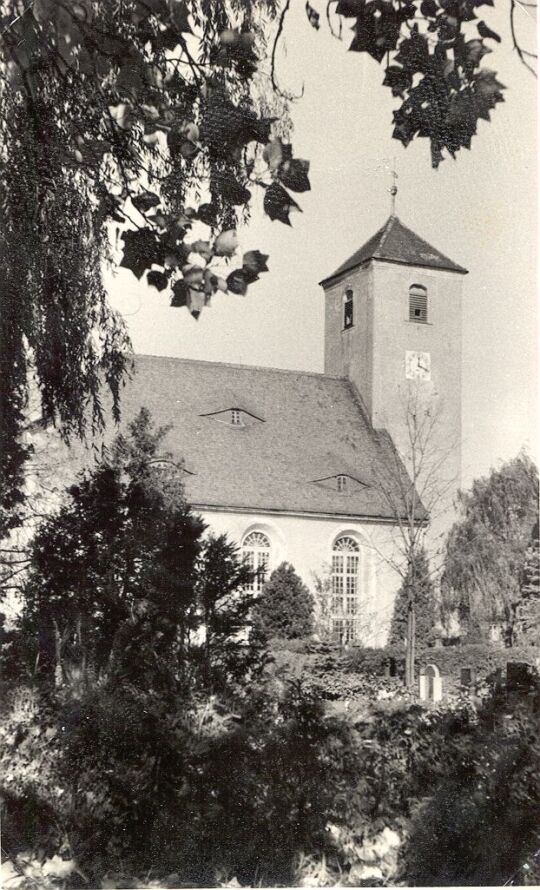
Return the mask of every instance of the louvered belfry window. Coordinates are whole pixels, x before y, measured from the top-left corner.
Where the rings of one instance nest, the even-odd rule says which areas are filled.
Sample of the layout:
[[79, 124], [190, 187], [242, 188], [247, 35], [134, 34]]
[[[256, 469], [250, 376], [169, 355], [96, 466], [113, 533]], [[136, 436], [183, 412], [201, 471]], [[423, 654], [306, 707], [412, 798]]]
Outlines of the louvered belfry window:
[[352, 328], [354, 321], [354, 299], [353, 290], [349, 288], [346, 291], [343, 300], [344, 309], [343, 324], [344, 329]]
[[412, 285], [409, 290], [409, 320], [419, 322], [427, 322], [427, 289], [420, 285]]

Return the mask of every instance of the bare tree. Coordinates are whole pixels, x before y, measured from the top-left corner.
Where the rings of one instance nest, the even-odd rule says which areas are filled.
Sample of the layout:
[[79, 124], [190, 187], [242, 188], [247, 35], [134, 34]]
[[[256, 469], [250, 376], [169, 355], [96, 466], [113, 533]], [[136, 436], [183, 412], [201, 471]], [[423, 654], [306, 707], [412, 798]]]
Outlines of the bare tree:
[[459, 471], [455, 457], [459, 434], [448, 434], [449, 424], [444, 416], [445, 406], [435, 394], [425, 389], [421, 381], [412, 381], [404, 395], [402, 426], [402, 434], [395, 443], [385, 431], [379, 431], [378, 435], [387, 455], [387, 461], [375, 473], [376, 482], [393, 520], [388, 540], [381, 546], [374, 545], [379, 557], [399, 575], [407, 591], [407, 605], [406, 684], [413, 685], [415, 678], [416, 622], [416, 602], [417, 570], [422, 552], [429, 554], [431, 580], [436, 581], [442, 566], [443, 544], [452, 511], [453, 495], [459, 484]]

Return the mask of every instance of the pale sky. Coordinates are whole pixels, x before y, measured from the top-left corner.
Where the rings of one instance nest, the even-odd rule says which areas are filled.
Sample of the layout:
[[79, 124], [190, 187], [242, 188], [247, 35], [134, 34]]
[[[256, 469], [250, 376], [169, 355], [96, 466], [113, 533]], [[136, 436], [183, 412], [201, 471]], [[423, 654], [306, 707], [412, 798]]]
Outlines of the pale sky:
[[[246, 297], [219, 294], [196, 322], [185, 309], [170, 309], [167, 296], [145, 287], [128, 270], [119, 270], [110, 286], [111, 302], [125, 315], [136, 352], [317, 371], [323, 371], [323, 293], [318, 284], [383, 224], [390, 213], [389, 176], [380, 170], [395, 156], [398, 173], [397, 213], [402, 222], [469, 271], [464, 280], [463, 358], [463, 485], [512, 456], [524, 445], [535, 458], [538, 451], [538, 383], [536, 249], [537, 231], [537, 129], [536, 82], [511, 49], [507, 1], [496, 11], [486, 6], [480, 8], [488, 24], [502, 35], [503, 44], [484, 60], [506, 86], [505, 103], [497, 105], [490, 123], [481, 121], [470, 152], [462, 149], [456, 162], [448, 157], [436, 172], [430, 168], [429, 142], [420, 139], [405, 149], [391, 137], [392, 109], [398, 105], [382, 82], [384, 69], [366, 55], [346, 52], [346, 45], [331, 37], [324, 21], [326, 0], [312, 0], [321, 15], [322, 27], [317, 33], [306, 22], [303, 0], [296, 0], [287, 19], [277, 67], [280, 85], [296, 93], [304, 83], [304, 96], [292, 107], [294, 156], [309, 159], [312, 191], [296, 196], [304, 212], [292, 215], [292, 229], [263, 216], [262, 193], [256, 193], [250, 226], [239, 234], [242, 250], [257, 248], [270, 255], [268, 272], [250, 288]], [[528, 8], [517, 8], [524, 45], [532, 50], [536, 29]]]

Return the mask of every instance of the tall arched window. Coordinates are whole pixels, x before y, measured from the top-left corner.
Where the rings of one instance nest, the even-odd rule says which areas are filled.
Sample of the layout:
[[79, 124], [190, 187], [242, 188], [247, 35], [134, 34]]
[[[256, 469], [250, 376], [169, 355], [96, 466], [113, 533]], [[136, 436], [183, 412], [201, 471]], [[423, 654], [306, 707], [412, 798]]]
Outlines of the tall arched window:
[[417, 322], [427, 322], [427, 290], [424, 286], [413, 284], [409, 290], [409, 320]]
[[244, 560], [249, 567], [256, 574], [251, 583], [247, 585], [245, 589], [259, 592], [262, 588], [265, 582], [270, 559], [270, 541], [266, 535], [258, 531], [252, 531], [243, 539], [242, 550]]
[[359, 597], [360, 547], [356, 540], [350, 536], [341, 536], [334, 543], [332, 555], [332, 631], [340, 643], [349, 643], [357, 638], [358, 607]]
[[354, 321], [354, 295], [352, 289], [348, 288], [345, 292], [343, 299], [343, 325], [344, 329], [352, 328]]

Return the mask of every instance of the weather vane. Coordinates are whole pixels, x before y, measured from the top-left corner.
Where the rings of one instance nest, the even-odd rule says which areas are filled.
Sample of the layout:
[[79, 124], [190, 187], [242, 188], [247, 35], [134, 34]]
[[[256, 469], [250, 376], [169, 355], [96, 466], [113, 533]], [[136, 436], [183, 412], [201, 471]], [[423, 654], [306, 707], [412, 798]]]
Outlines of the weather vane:
[[391, 175], [393, 179], [393, 183], [389, 190], [391, 197], [391, 215], [395, 217], [396, 201], [396, 196], [398, 191], [397, 184], [398, 175], [396, 171], [396, 160], [394, 157], [391, 171]]

